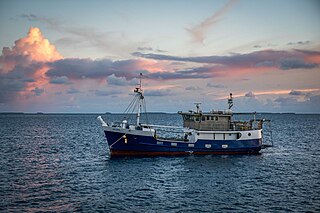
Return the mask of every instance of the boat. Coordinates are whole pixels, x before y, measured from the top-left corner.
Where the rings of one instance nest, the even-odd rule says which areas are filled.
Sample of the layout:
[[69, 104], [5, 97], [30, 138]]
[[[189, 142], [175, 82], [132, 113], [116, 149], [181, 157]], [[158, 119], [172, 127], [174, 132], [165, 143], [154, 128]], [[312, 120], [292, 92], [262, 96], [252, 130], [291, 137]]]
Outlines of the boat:
[[[132, 109], [136, 110], [135, 114], [136, 122], [130, 125], [125, 115], [122, 121], [109, 124], [99, 115], [97, 119], [101, 122], [109, 148], [111, 156], [148, 156], [204, 154], [204, 155], [213, 154], [258, 154], [263, 147], [263, 127], [265, 123], [271, 121], [264, 119], [256, 119], [253, 112], [254, 118], [248, 121], [236, 121], [232, 119], [234, 114], [231, 109], [233, 105], [232, 92], [228, 98], [228, 109], [223, 111], [215, 110], [207, 112], [203, 112], [200, 107], [200, 103], [196, 103], [196, 109], [185, 112], [180, 111], [177, 113], [182, 116], [183, 122], [183, 126], [169, 126], [150, 124], [146, 123], [144, 124], [140, 123], [143, 108], [145, 108], [145, 97], [143, 96], [142, 83], [141, 85], [142, 74], [140, 74], [140, 83], [134, 90], [135, 95], [124, 114], [128, 113]], [[163, 132], [169, 133], [173, 130], [181, 133], [179, 137], [164, 137], [159, 134], [159, 128]]]

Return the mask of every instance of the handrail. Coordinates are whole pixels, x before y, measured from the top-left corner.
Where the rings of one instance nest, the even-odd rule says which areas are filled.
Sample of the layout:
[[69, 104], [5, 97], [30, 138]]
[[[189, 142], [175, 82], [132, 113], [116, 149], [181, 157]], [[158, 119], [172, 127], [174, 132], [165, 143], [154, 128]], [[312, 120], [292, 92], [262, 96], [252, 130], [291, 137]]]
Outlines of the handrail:
[[165, 128], [180, 129], [189, 130], [189, 128], [176, 126], [171, 126], [161, 125], [157, 125], [145, 124], [141, 124], [142, 127], [146, 126], [147, 127], [156, 127]]

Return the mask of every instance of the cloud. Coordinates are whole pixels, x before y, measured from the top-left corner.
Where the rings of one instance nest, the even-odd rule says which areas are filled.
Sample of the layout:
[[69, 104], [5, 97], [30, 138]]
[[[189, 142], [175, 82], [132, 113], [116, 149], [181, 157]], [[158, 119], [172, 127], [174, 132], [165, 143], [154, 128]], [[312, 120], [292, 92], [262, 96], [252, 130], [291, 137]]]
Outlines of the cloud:
[[138, 84], [138, 80], [134, 78], [135, 79], [128, 80], [124, 77], [116, 77], [115, 74], [113, 74], [107, 77], [107, 79], [108, 85], [123, 86], [131, 86], [136, 85]]
[[[46, 73], [48, 78], [66, 77], [73, 80], [92, 79], [100, 79], [107, 78], [108, 84], [121, 86], [128, 85], [132, 85], [134, 81], [131, 80], [137, 77], [141, 72], [150, 79], [168, 80], [171, 79], [188, 79], [211, 78], [225, 75], [231, 72], [234, 74], [243, 70], [256, 71], [268, 69], [280, 69], [284, 70], [299, 69], [310, 69], [320, 66], [316, 63], [310, 63], [304, 59], [311, 56], [320, 55], [320, 52], [314, 52], [298, 50], [286, 51], [264, 50], [243, 54], [235, 54], [223, 56], [210, 56], [182, 57], [158, 54], [146, 54], [139, 52], [132, 53], [136, 56], [147, 59], [136, 59], [120, 60], [114, 61], [107, 59], [94, 60], [90, 59], [69, 58], [47, 63], [50, 68]], [[164, 66], [160, 65], [158, 61], [164, 60], [177, 62], [192, 62], [202, 64], [202, 66], [189, 67], [184, 69], [166, 70]]]
[[277, 98], [273, 101], [278, 103], [283, 107], [292, 106], [296, 104], [297, 104], [297, 100], [295, 98], [291, 97], [281, 97], [281, 96]]
[[289, 93], [289, 95], [300, 96], [301, 95], [305, 95], [306, 93], [302, 91], [296, 90], [291, 90]]
[[148, 90], [144, 92], [144, 95], [147, 96], [166, 96], [171, 95], [171, 90], [169, 89], [158, 89], [156, 90]]
[[264, 50], [260, 51], [255, 51], [250, 53], [238, 54], [234, 54], [222, 56], [207, 56], [185, 57], [181, 57], [168, 55], [158, 54], [151, 54], [153, 53], [146, 54], [139, 52], [132, 53], [132, 55], [149, 59], [162, 60], [172, 61], [200, 63], [205, 64], [210, 64], [221, 65], [220, 69], [230, 70], [231, 69], [253, 69], [262, 68], [260, 69], [268, 68], [272, 68], [286, 70], [297, 69], [302, 68], [307, 69], [311, 69], [319, 66], [320, 62], [320, 52], [316, 51], [300, 50], [283, 51], [277, 50]]
[[45, 73], [47, 71], [47, 67], [46, 63], [52, 61], [63, 58], [56, 49], [48, 40], [44, 38], [39, 28], [30, 27], [29, 31], [26, 37], [16, 40], [15, 44], [12, 48], [6, 47], [3, 48], [0, 58], [0, 102], [3, 103], [14, 101], [19, 97], [30, 97], [30, 95], [41, 95], [43, 87], [48, 83], [48, 79], [46, 78]]
[[221, 84], [214, 84], [210, 82], [209, 83], [208, 82], [206, 86], [212, 88], [225, 88], [225, 86]]
[[95, 90], [94, 92], [96, 96], [106, 96], [115, 95], [121, 93], [118, 91], [109, 91]]
[[284, 70], [297, 69], [311, 69], [319, 66], [319, 64], [311, 63], [303, 61], [303, 59], [285, 59], [280, 62], [280, 69]]
[[191, 35], [194, 41], [199, 43], [203, 43], [205, 38], [205, 35], [209, 29], [213, 27], [215, 24], [219, 22], [223, 15], [227, 13], [234, 5], [236, 2], [236, 0], [229, 0], [221, 9], [217, 11], [209, 17], [207, 18], [199, 24], [189, 29], [186, 29]]
[[245, 96], [245, 97], [254, 98], [255, 98], [255, 94], [254, 93], [250, 91], [251, 92], [246, 93]]
[[71, 46], [72, 48], [81, 47], [81, 49], [90, 47], [93, 47], [105, 53], [117, 54], [122, 55], [125, 53], [136, 50], [134, 49], [143, 42], [130, 41], [129, 37], [125, 33], [121, 32], [107, 31], [108, 32], [98, 30], [98, 29], [90, 27], [76, 27], [76, 25], [65, 21], [62, 22], [52, 18], [40, 15], [34, 14], [22, 14], [18, 17], [29, 20], [27, 21], [37, 22], [45, 24], [47, 28], [54, 30], [63, 34], [65, 36], [58, 40], [58, 44], [65, 46]]
[[162, 72], [150, 73], [148, 74], [149, 78], [154, 79], [164, 80], [177, 79], [204, 79], [216, 77], [221, 76], [220, 70], [224, 69], [220, 66], [204, 66], [200, 67], [195, 67], [179, 70], [177, 70], [173, 72]]
[[202, 90], [200, 89], [202, 88], [193, 86], [189, 86], [185, 88], [185, 90], [190, 91], [195, 91]]
[[138, 59], [133, 59], [113, 61], [107, 59], [95, 60], [89, 59], [67, 58], [51, 62], [47, 64], [50, 68], [46, 73], [47, 77], [53, 78], [65, 76], [72, 80], [95, 79], [100, 79], [107, 78], [107, 81], [113, 84], [124, 84], [124, 77], [129, 82], [133, 83], [132, 79], [135, 79], [142, 72], [148, 79], [161, 79], [165, 80], [172, 79], [192, 79], [213, 77], [218, 75], [217, 71], [221, 70], [219, 66], [210, 66], [196, 67], [172, 71], [163, 70], [156, 61], [152, 60]]
[[89, 59], [68, 58], [66, 59], [58, 60], [47, 64], [50, 68], [46, 74], [49, 77], [58, 77], [65, 76], [71, 79], [77, 80], [86, 79], [100, 79], [105, 78], [112, 75], [116, 77], [125, 77], [128, 81], [136, 77], [142, 72], [148, 73], [148, 71], [144, 70], [144, 60], [136, 60], [132, 59], [126, 60], [112, 61], [108, 59], [95, 60]]
[[40, 95], [44, 93], [44, 89], [43, 89], [36, 87], [35, 89], [31, 90], [35, 95], [36, 96], [42, 96]]
[[288, 42], [287, 45], [306, 45], [311, 43], [311, 41], [307, 40], [306, 41], [302, 41], [292, 42]]
[[52, 84], [71, 84], [70, 80], [67, 78], [69, 77], [63, 76], [59, 77], [56, 77], [51, 79], [50, 82]]
[[81, 93], [81, 91], [72, 87], [67, 90], [67, 94], [74, 94]]
[[138, 51], [147, 52], [155, 52], [162, 53], [167, 52], [167, 51], [159, 49], [155, 49], [151, 47], [138, 47], [137, 49]]
[[32, 14], [22, 14], [18, 17], [29, 20], [30, 21], [34, 21], [38, 20], [38, 17], [36, 15]]

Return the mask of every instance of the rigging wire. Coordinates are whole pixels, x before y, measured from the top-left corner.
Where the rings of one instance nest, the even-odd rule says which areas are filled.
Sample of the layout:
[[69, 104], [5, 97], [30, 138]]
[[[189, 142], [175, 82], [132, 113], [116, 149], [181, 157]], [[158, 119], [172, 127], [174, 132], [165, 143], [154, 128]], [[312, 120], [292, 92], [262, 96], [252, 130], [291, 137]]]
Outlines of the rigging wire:
[[146, 124], [150, 124], [149, 123], [148, 115], [146, 105], [146, 101], [147, 100], [143, 99], [143, 106], [145, 114], [146, 120]]
[[141, 82], [142, 74], [140, 74], [140, 82], [139, 87], [134, 90], [135, 93], [137, 93], [132, 100], [123, 113], [124, 115], [124, 119], [132, 120], [131, 119], [136, 110], [140, 108], [141, 118], [142, 116], [142, 114], [145, 114], [146, 120], [147, 125], [149, 122], [146, 107], [146, 102], [143, 95], [142, 94], [142, 88], [141, 90], [142, 85]]

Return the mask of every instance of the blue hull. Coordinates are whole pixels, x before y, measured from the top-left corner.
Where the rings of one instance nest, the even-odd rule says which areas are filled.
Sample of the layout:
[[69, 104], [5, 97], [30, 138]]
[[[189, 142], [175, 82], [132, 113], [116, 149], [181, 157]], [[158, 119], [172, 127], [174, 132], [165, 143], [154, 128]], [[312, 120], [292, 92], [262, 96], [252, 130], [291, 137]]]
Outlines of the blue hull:
[[199, 140], [195, 143], [191, 143], [183, 141], [169, 140], [164, 140], [155, 138], [150, 136], [127, 134], [124, 139], [124, 133], [118, 132], [108, 131], [104, 131], [110, 148], [111, 155], [113, 156], [144, 155], [176, 155], [199, 154], [254, 154], [258, 153], [261, 149], [261, 139], [239, 140]]

